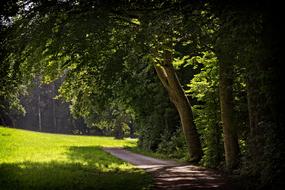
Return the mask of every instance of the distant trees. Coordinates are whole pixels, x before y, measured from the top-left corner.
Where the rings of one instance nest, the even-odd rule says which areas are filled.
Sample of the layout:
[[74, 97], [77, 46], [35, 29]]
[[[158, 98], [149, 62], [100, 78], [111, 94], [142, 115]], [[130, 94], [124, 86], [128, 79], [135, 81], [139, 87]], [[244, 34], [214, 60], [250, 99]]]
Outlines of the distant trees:
[[[279, 183], [275, 170], [281, 162], [284, 154], [282, 138], [284, 119], [284, 113], [277, 102], [282, 101], [279, 82], [281, 75], [279, 42], [278, 26], [272, 7], [258, 2], [243, 4], [232, 2], [221, 3], [217, 1], [202, 2], [174, 1], [143, 1], [139, 3], [135, 1], [71, 1], [30, 1], [34, 5], [19, 13], [10, 25], [5, 28], [5, 54], [3, 60], [4, 79], [12, 83], [1, 92], [16, 88], [13, 95], [20, 91], [21, 77], [30, 82], [37, 72], [43, 74], [45, 83], [51, 82], [63, 75], [65, 79], [59, 90], [59, 96], [71, 104], [70, 110], [74, 116], [83, 117], [88, 124], [95, 129], [109, 130], [107, 126], [112, 125], [118, 138], [122, 137], [123, 127], [135, 123], [138, 130], [139, 144], [144, 148], [181, 157], [188, 155], [190, 160], [212, 167], [224, 166], [229, 172], [240, 168], [241, 174], [256, 178], [260, 187], [269, 186], [270, 182]], [[3, 98], [7, 102], [12, 102], [13, 98]], [[181, 138], [181, 125], [185, 139]], [[282, 172], [278, 170], [280, 177]]]
[[33, 130], [46, 132], [63, 133], [72, 133], [73, 130], [77, 129], [77, 127], [74, 123], [70, 113], [68, 104], [56, 99], [55, 100], [58, 87], [61, 83], [61, 80], [57, 80], [50, 84], [41, 84], [39, 76], [34, 81], [33, 87], [30, 88], [25, 96], [21, 96], [20, 99], [21, 103], [25, 109], [25, 116], [15, 112], [10, 113], [12, 121], [13, 120], [15, 127]]

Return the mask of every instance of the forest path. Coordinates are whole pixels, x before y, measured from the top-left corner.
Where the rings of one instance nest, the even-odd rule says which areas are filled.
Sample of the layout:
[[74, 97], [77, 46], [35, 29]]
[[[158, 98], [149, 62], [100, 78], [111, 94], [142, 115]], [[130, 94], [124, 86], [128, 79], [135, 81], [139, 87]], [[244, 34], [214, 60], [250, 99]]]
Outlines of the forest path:
[[224, 190], [228, 190], [232, 189], [223, 176], [215, 171], [198, 166], [182, 164], [172, 160], [162, 160], [134, 153], [121, 148], [104, 148], [102, 149], [114, 156], [119, 158], [147, 171], [153, 176], [154, 180], [154, 189], [159, 190], [165, 189], [170, 190], [210, 190], [215, 189]]

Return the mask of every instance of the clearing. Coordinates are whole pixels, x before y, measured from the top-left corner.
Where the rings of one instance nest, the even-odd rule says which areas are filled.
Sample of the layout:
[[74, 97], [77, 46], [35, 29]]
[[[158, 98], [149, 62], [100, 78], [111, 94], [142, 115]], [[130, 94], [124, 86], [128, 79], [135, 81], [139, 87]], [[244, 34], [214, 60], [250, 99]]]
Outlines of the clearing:
[[197, 166], [181, 164], [171, 160], [165, 160], [157, 159], [133, 153], [123, 149], [124, 146], [136, 147], [136, 140], [129, 139], [123, 140], [116, 140], [111, 137], [80, 136], [43, 133], [0, 127], [0, 190], [6, 190], [11, 189], [15, 190], [30, 189], [66, 189], [70, 190], [101, 189], [121, 189], [128, 190], [143, 189], [145, 190], [153, 188], [152, 176], [154, 180], [154, 189], [170, 189], [174, 190], [181, 189], [195, 189], [199, 190], [204, 189], [222, 189], [226, 190], [231, 189], [223, 176], [214, 171]]
[[67, 135], [53, 134], [34, 132], [23, 130], [0, 127], [0, 190], [21, 190], [58, 189], [62, 190], [67, 189], [69, 190], [102, 189], [110, 190], [115, 189], [150, 189], [152, 182], [151, 176], [144, 171], [118, 159], [103, 151], [101, 147], [111, 147], [136, 146], [136, 141], [131, 139], [123, 140], [115, 140], [111, 137], [98, 137]]

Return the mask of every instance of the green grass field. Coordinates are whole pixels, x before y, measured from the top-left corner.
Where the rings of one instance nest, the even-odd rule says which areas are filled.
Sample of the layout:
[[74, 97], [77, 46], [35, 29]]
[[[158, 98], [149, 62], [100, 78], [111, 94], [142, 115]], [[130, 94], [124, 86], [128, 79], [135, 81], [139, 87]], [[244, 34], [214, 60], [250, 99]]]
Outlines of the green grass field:
[[135, 146], [137, 141], [131, 139], [123, 140], [115, 140], [111, 137], [102, 137], [80, 136], [41, 133], [9, 128], [0, 127], [0, 189], [3, 190], [9, 189], [13, 190], [38, 189], [47, 189], [51, 190], [60, 189], [76, 190], [91, 189], [150, 189], [152, 181], [150, 176], [143, 171], [136, 168], [102, 151], [100, 147], [112, 147]]

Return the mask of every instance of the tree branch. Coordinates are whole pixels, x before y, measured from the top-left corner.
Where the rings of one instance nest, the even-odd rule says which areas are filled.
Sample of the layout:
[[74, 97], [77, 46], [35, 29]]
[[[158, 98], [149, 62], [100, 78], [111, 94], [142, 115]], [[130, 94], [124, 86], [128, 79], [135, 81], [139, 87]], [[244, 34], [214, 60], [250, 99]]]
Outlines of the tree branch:
[[159, 78], [163, 85], [169, 93], [170, 90], [170, 85], [169, 87], [167, 76], [162, 66], [160, 65], [158, 65], [154, 64], [154, 67]]

